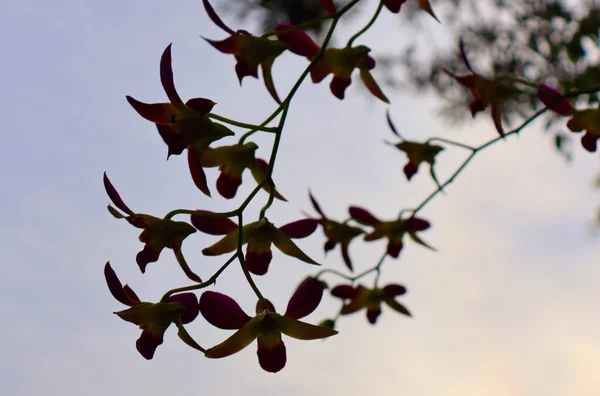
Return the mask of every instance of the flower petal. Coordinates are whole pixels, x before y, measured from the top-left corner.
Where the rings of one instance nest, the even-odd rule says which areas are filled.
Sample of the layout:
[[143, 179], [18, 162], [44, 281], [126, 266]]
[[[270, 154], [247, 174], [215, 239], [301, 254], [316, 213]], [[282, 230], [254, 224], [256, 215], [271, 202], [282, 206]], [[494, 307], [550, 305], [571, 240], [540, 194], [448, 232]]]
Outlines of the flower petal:
[[109, 198], [117, 208], [130, 215], [133, 215], [134, 213], [124, 202], [117, 191], [112, 184], [107, 175], [104, 171], [103, 181], [105, 189]]
[[162, 103], [148, 104], [137, 100], [130, 96], [125, 96], [128, 102], [140, 116], [152, 122], [159, 124], [164, 124], [168, 125], [173, 123], [178, 114], [176, 108], [170, 103]]
[[192, 98], [186, 102], [186, 106], [192, 109], [200, 116], [204, 116], [210, 113], [211, 109], [217, 104], [210, 99], [202, 98]]
[[361, 224], [374, 226], [382, 222], [378, 219], [366, 209], [356, 206], [351, 206], [349, 209], [349, 213], [352, 218]]
[[159, 334], [153, 334], [148, 331], [142, 331], [142, 333], [136, 342], [136, 348], [143, 357], [148, 360], [152, 359], [157, 348], [157, 347], [163, 343], [163, 336]]
[[264, 318], [263, 314], [253, 318], [249, 321], [241, 328], [226, 340], [219, 344], [205, 351], [205, 356], [208, 358], [222, 358], [237, 353], [246, 347], [256, 339], [260, 332], [261, 323]]
[[347, 242], [343, 242], [342, 244], [341, 242], [341, 251], [343, 259], [346, 265], [350, 271], [353, 271], [353, 266], [350, 258], [348, 249], [349, 245]]
[[344, 77], [334, 76], [330, 84], [330, 89], [333, 94], [339, 99], [344, 99], [345, 95], [345, 91], [351, 83], [352, 81], [350, 77]]
[[397, 284], [388, 284], [382, 289], [383, 293], [386, 297], [393, 297], [405, 294], [407, 290], [404, 286]]
[[214, 9], [208, 0], [203, 0], [203, 5], [207, 14], [213, 23], [225, 31], [230, 34], [234, 34], [235, 32], [230, 28], [226, 25], [224, 23], [216, 13]]
[[274, 313], [269, 313], [268, 316], [275, 322], [278, 331], [290, 337], [303, 340], [309, 340], [326, 338], [339, 333], [335, 330], [321, 326], [317, 326], [303, 322], [284, 316]]
[[236, 231], [239, 226], [227, 217], [217, 217], [203, 216], [202, 213], [213, 213], [209, 211], [197, 210], [196, 213], [191, 215], [191, 223], [200, 231], [212, 235], [225, 235]]
[[276, 227], [272, 226], [272, 239], [273, 243], [280, 251], [289, 256], [291, 256], [310, 264], [320, 265], [312, 259], [303, 252], [289, 237]]
[[380, 307], [378, 306], [376, 307], [371, 307], [367, 308], [366, 315], [368, 320], [371, 324], [375, 324], [382, 311]]
[[158, 261], [162, 249], [158, 250], [159, 251], [154, 250], [150, 244], [146, 244], [142, 251], [138, 252], [136, 256], [136, 261], [142, 273], [145, 273], [146, 267], [149, 263]]
[[303, 281], [296, 290], [290, 299], [285, 314], [285, 316], [295, 319], [300, 319], [312, 313], [318, 306], [321, 301], [324, 289], [323, 283], [314, 277], [309, 277]]
[[256, 275], [262, 276], [266, 274], [268, 270], [270, 263], [272, 259], [272, 253], [270, 250], [261, 252], [257, 252], [250, 249], [249, 245], [245, 256], [245, 260], [248, 271]]
[[411, 161], [410, 161], [404, 166], [403, 171], [408, 181], [410, 181], [414, 175], [418, 172], [418, 165]]
[[307, 237], [314, 233], [318, 227], [319, 221], [315, 219], [312, 219], [304, 219], [289, 223], [279, 228], [280, 231], [290, 238], [298, 239]]
[[[279, 39], [289, 45], [289, 50], [298, 55], [307, 57], [310, 60], [314, 59], [320, 50], [320, 48], [305, 31], [298, 29], [291, 32], [284, 33], [280, 33], [277, 35]], [[292, 29], [296, 26], [290, 24], [279, 24], [275, 27], [277, 32]]]
[[600, 137], [589, 132], [586, 132], [583, 136], [581, 140], [582, 146], [589, 152], [595, 152], [597, 149], [597, 141]]
[[502, 124], [502, 116], [501, 114], [502, 106], [496, 103], [495, 103], [491, 105], [491, 113], [494, 124], [499, 134], [503, 137], [505, 133]]
[[403, 314], [407, 316], [412, 316], [408, 309], [406, 308], [395, 300], [390, 298], [391, 299], [385, 299], [384, 301], [389, 307], [393, 309], [397, 312]]
[[408, 228], [412, 231], [421, 231], [429, 229], [431, 225], [428, 221], [421, 218], [415, 217], [413, 217], [407, 220], [407, 224]]
[[273, 334], [267, 334], [261, 333], [258, 337], [258, 346], [257, 353], [260, 366], [267, 372], [276, 373], [285, 367], [287, 358], [285, 345], [281, 339], [281, 333], [277, 332], [272, 332]]
[[332, 296], [340, 298], [345, 299], [353, 298], [357, 293], [357, 290], [351, 285], [338, 285], [333, 288], [330, 292]]
[[210, 197], [211, 195], [210, 191], [208, 187], [205, 173], [201, 163], [202, 154], [206, 147], [206, 145], [191, 145], [188, 149], [188, 164], [191, 176], [197, 188], [201, 191], [206, 195]]
[[310, 191], [309, 192], [309, 197], [312, 205], [315, 210], [318, 213], [324, 218], [326, 218], [320, 206]]
[[[268, 170], [268, 164], [264, 159], [256, 158], [254, 163], [249, 166], [249, 168], [251, 171], [252, 175], [257, 183], [262, 183], [266, 179]], [[275, 192], [275, 197], [280, 200], [287, 201], [276, 189]], [[263, 189], [270, 193], [270, 183], [264, 183]]]
[[271, 69], [275, 58], [273, 57], [261, 63], [261, 69], [265, 86], [270, 94], [277, 104], [281, 104], [281, 101], [278, 95], [273, 81]]
[[202, 250], [203, 255], [208, 256], [215, 256], [231, 252], [237, 249], [238, 243], [238, 231], [236, 230], [223, 238], [214, 244]]
[[250, 317], [243, 311], [236, 301], [228, 296], [221, 293], [210, 291], [206, 291], [200, 296], [199, 309], [203, 317], [214, 326], [223, 329], [231, 330], [232, 329], [239, 329], [250, 321]]
[[163, 87], [167, 96], [171, 102], [175, 107], [183, 107], [185, 106], [182, 100], [179, 96], [175, 88], [174, 84], [172, 67], [171, 50], [172, 44], [169, 44], [162, 54], [160, 66], [160, 76]]
[[387, 252], [391, 257], [396, 258], [398, 257], [400, 253], [403, 248], [403, 243], [400, 239], [400, 241], [389, 242], [387, 248]]
[[322, 5], [326, 12], [333, 15], [334, 14], [337, 12], [335, 6], [333, 2], [333, 0], [320, 0]]
[[240, 185], [242, 184], [242, 178], [237, 176], [231, 175], [225, 172], [221, 172], [218, 178], [216, 183], [217, 189], [221, 196], [227, 199], [231, 199], [234, 198]]
[[390, 103], [388, 99], [373, 77], [371, 73], [366, 69], [360, 69], [360, 75], [362, 80], [365, 85], [373, 95], [381, 100], [386, 103]]
[[116, 274], [112, 268], [109, 262], [106, 262], [104, 269], [104, 273], [107, 284], [110, 291], [114, 298], [125, 305], [132, 306], [134, 305], [134, 301], [125, 293], [122, 285]]
[[167, 302], [176, 302], [181, 304], [186, 308], [181, 315], [181, 320], [182, 324], [186, 324], [191, 322], [198, 316], [199, 310], [199, 304], [198, 299], [194, 293], [182, 293], [178, 294], [172, 295], [167, 298]]

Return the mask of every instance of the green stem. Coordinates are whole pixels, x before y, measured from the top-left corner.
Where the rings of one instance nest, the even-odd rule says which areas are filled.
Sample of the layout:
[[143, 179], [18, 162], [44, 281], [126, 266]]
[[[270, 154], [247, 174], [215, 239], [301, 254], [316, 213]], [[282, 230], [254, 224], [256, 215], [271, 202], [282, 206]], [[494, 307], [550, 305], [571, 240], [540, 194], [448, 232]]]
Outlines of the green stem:
[[384, 4], [383, 0], [380, 0], [377, 8], [374, 14], [369, 22], [359, 31], [352, 36], [349, 40], [346, 47], [351, 47], [354, 41], [368, 30], [374, 23], [377, 19], [382, 9]]
[[[261, 127], [267, 124], [273, 120], [283, 109], [282, 106], [278, 106], [278, 108], [264, 121], [260, 124]], [[243, 134], [239, 141], [240, 144], [243, 144], [247, 138], [254, 134], [254, 133], [258, 131], [258, 129], [251, 129], [251, 130]]]
[[432, 142], [437, 141], [458, 147], [466, 149], [471, 151], [475, 151], [475, 148], [469, 145], [442, 138], [436, 137], [435, 137], [428, 139], [425, 144], [429, 144]]
[[241, 266], [243, 272], [249, 284], [258, 298], [261, 303], [263, 307], [267, 307], [265, 300], [259, 289], [252, 278], [251, 274], [249, 272], [247, 267], [242, 249], [243, 243], [243, 214], [240, 212], [238, 215], [238, 241], [237, 256]]
[[184, 292], [196, 290], [204, 288], [212, 284], [215, 284], [217, 279], [220, 275], [237, 257], [237, 252], [226, 262], [206, 281], [202, 283], [178, 288], [172, 289], [166, 292], [161, 299], [161, 302], [165, 302], [168, 298], [170, 296], [174, 294]]
[[208, 117], [228, 124], [233, 125], [238, 127], [251, 129], [256, 131], [260, 130], [265, 132], [274, 133], [276, 132], [276, 128], [270, 127], [265, 126], [267, 122], [263, 122], [261, 125], [257, 125], [240, 122], [224, 117], [218, 115], [213, 113], [209, 113]]

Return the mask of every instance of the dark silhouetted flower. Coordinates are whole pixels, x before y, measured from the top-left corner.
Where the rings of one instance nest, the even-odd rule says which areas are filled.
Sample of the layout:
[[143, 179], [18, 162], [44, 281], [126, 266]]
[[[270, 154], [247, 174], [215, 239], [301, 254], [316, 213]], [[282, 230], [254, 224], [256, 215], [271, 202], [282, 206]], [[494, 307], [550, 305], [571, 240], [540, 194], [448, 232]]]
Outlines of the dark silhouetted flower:
[[321, 219], [317, 220], [322, 227], [327, 240], [324, 246], [324, 249], [326, 253], [334, 248], [339, 242], [341, 249], [342, 256], [346, 265], [350, 271], [353, 271], [353, 267], [348, 250], [350, 242], [356, 237], [364, 233], [363, 229], [351, 226], [345, 223], [341, 223], [328, 219], [323, 212], [315, 198], [309, 193], [310, 200], [315, 210], [321, 215]]
[[[257, 275], [262, 275], [266, 274], [272, 258], [271, 245], [274, 244], [281, 252], [310, 264], [319, 265], [304, 253], [291, 239], [305, 238], [310, 235], [317, 229], [318, 221], [311, 219], [305, 219], [293, 222], [277, 228], [264, 217], [262, 220], [244, 225], [242, 231], [242, 242], [247, 245], [245, 260], [248, 270]], [[202, 215], [202, 210], [191, 216], [191, 222], [198, 229], [203, 232], [214, 235], [226, 235], [221, 240], [201, 251], [205, 256], [215, 256], [234, 251], [238, 248], [239, 228], [234, 222], [226, 218], [216, 218]]]
[[207, 321], [216, 327], [229, 330], [238, 329], [235, 333], [223, 342], [207, 350], [204, 355], [209, 358], [222, 358], [238, 352], [245, 348], [257, 338], [258, 344], [257, 354], [260, 366], [266, 371], [275, 373], [284, 368], [287, 360], [286, 349], [281, 337], [282, 333], [293, 338], [304, 340], [322, 339], [337, 334], [335, 330], [325, 327], [312, 325], [298, 320], [310, 314], [317, 308], [323, 293], [323, 286], [321, 282], [313, 278], [308, 278], [299, 287], [289, 301], [288, 306], [284, 315], [277, 314], [272, 304], [267, 300], [267, 307], [263, 307], [259, 301], [256, 308], [256, 315], [252, 318], [246, 314], [234, 300], [223, 294], [211, 291], [204, 292], [200, 299], [200, 312]]
[[136, 261], [142, 273], [145, 273], [146, 267], [149, 263], [158, 261], [160, 254], [164, 248], [169, 248], [173, 250], [178, 258], [179, 263], [186, 275], [192, 280], [197, 282], [201, 282], [200, 278], [191, 270], [183, 260], [179, 260], [183, 240], [191, 234], [197, 232], [189, 223], [159, 218], [145, 214], [135, 213], [125, 204], [105, 173], [103, 179], [105, 189], [110, 199], [116, 207], [127, 215], [124, 215], [109, 204], [108, 209], [113, 216], [117, 218], [124, 218], [132, 225], [143, 230], [138, 239], [145, 244], [143, 250], [138, 253], [136, 257]]
[[472, 100], [469, 107], [473, 118], [479, 112], [485, 110], [489, 104], [491, 110], [491, 115], [496, 129], [502, 137], [505, 133], [502, 124], [502, 109], [506, 101], [512, 99], [520, 92], [510, 80], [501, 76], [492, 80], [487, 79], [474, 72], [466, 56], [464, 45], [462, 39], [459, 44], [461, 56], [465, 65], [471, 74], [462, 76], [458, 76], [454, 74], [446, 69], [443, 70], [452, 77], [461, 85], [469, 90], [472, 96]]
[[220, 52], [234, 55], [237, 62], [235, 68], [236, 73], [241, 84], [244, 77], [249, 76], [258, 78], [258, 69], [259, 65], [261, 68], [266, 88], [277, 103], [281, 103], [275, 88], [272, 77], [271, 70], [274, 60], [287, 49], [287, 45], [279, 40], [271, 40], [266, 37], [259, 37], [251, 35], [249, 32], [242, 30], [234, 31], [225, 24], [216, 13], [208, 0], [203, 0], [203, 4], [210, 19], [218, 26], [230, 35], [226, 40], [218, 41], [204, 39]]
[[343, 315], [348, 315], [366, 308], [366, 315], [368, 320], [371, 324], [375, 324], [381, 312], [381, 303], [385, 303], [391, 308], [404, 315], [411, 316], [410, 312], [401, 304], [395, 300], [395, 297], [402, 295], [406, 293], [405, 287], [398, 284], [389, 284], [382, 288], [368, 289], [361, 285], [356, 286], [350, 285], [338, 285], [331, 290], [331, 294], [346, 301], [340, 312]]
[[[212, 121], [207, 117], [215, 103], [209, 99], [201, 98], [191, 99], [184, 104], [175, 89], [171, 61], [171, 44], [165, 50], [161, 58], [160, 71], [161, 81], [170, 103], [147, 104], [139, 101], [128, 95], [127, 100], [136, 111], [144, 118], [155, 123], [161, 137], [168, 147], [168, 156], [181, 154], [186, 148], [196, 156], [202, 156], [203, 151], [213, 142], [225, 137], [235, 135], [232, 131], [223, 125]], [[204, 178], [197, 174], [194, 179], [198, 188], [207, 195], [211, 196]], [[203, 169], [190, 169], [194, 177], [194, 172], [201, 172], [203, 176]]]
[[[369, 55], [370, 49], [363, 45], [355, 47], [348, 47], [339, 49], [333, 48], [327, 48], [323, 57], [311, 68], [311, 78], [314, 83], [319, 83], [330, 74], [334, 75], [330, 85], [331, 92], [339, 99], [344, 99], [346, 89], [351, 83], [351, 76], [354, 70], [358, 68], [363, 82], [372, 94], [388, 104], [389, 101], [369, 71], [375, 67], [375, 60]], [[291, 51], [307, 58], [311, 61], [315, 59], [320, 50], [319, 46], [303, 30], [297, 30], [292, 32], [278, 34], [279, 39], [287, 43]], [[289, 24], [280, 24], [276, 26], [276, 31], [284, 31], [295, 27]]]
[[146, 359], [152, 359], [158, 346], [162, 344], [164, 334], [171, 323], [175, 323], [179, 326], [192, 322], [197, 316], [199, 312], [198, 298], [192, 293], [184, 293], [171, 295], [166, 301], [157, 303], [141, 302], [133, 290], [127, 285], [123, 286], [108, 261], [104, 269], [105, 278], [110, 291], [114, 298], [131, 308], [115, 313], [122, 319], [137, 325], [142, 329], [142, 333], [136, 343], [137, 350]]
[[387, 253], [391, 256], [397, 259], [403, 247], [403, 240], [405, 233], [417, 243], [430, 249], [435, 250], [418, 236], [417, 232], [426, 230], [430, 227], [430, 223], [423, 219], [415, 217], [390, 221], [382, 221], [377, 218], [367, 210], [356, 206], [351, 206], [349, 209], [350, 216], [356, 221], [361, 224], [373, 227], [373, 231], [364, 236], [364, 241], [372, 241], [387, 237], [388, 241]]
[[567, 127], [574, 132], [580, 132], [585, 130], [585, 133], [582, 138], [581, 141], [582, 146], [589, 152], [595, 152], [597, 149], [597, 142], [600, 137], [600, 103], [596, 109], [575, 110], [572, 116], [567, 123]]
[[[206, 179], [202, 168], [211, 167], [218, 167], [221, 172], [217, 182], [217, 190], [224, 197], [228, 199], [235, 197], [237, 191], [242, 182], [242, 173], [249, 168], [253, 176], [257, 183], [263, 182], [267, 176], [268, 163], [264, 160], [255, 157], [255, 152], [258, 147], [254, 142], [249, 142], [244, 144], [238, 144], [213, 148], [208, 148], [203, 152], [201, 157], [197, 157], [190, 152], [189, 158], [189, 166], [192, 171], [192, 176], [203, 178], [200, 180], [195, 180], [196, 184], [206, 185]], [[275, 197], [285, 201], [284, 197], [276, 191]], [[270, 186], [268, 182], [263, 187], [266, 191], [270, 191]]]

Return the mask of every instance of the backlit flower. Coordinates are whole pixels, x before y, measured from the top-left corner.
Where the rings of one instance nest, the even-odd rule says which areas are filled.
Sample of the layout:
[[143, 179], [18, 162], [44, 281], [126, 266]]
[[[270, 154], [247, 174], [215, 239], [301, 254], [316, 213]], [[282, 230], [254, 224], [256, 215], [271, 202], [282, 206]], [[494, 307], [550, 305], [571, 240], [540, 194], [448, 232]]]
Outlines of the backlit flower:
[[575, 110], [572, 116], [567, 123], [567, 127], [574, 132], [578, 132], [585, 131], [581, 141], [582, 146], [589, 152], [595, 152], [597, 149], [597, 142], [600, 137], [600, 103], [596, 109]]
[[431, 246], [424, 242], [416, 233], [430, 228], [430, 223], [423, 219], [417, 217], [413, 217], [406, 219], [399, 219], [391, 221], [382, 221], [377, 218], [367, 210], [356, 206], [351, 206], [349, 209], [350, 216], [356, 221], [361, 224], [373, 227], [373, 231], [364, 236], [364, 241], [372, 241], [387, 237], [388, 241], [387, 253], [391, 256], [397, 259], [403, 247], [403, 239], [406, 234], [413, 240], [419, 244], [428, 248], [434, 250]]
[[321, 300], [323, 289], [322, 283], [313, 278], [308, 278], [299, 287], [289, 301], [288, 306], [284, 315], [277, 314], [272, 304], [267, 299], [265, 308], [259, 301], [256, 307], [256, 315], [252, 318], [246, 314], [234, 300], [223, 294], [211, 291], [204, 292], [200, 299], [200, 312], [207, 321], [216, 327], [223, 329], [238, 329], [235, 333], [223, 342], [207, 350], [204, 355], [209, 358], [222, 358], [238, 352], [245, 348], [256, 339], [258, 343], [257, 353], [260, 366], [266, 371], [275, 373], [284, 368], [287, 360], [286, 349], [281, 337], [283, 333], [290, 337], [303, 340], [309, 340], [325, 338], [337, 334], [335, 330], [325, 327], [312, 325], [298, 320], [313, 312]]
[[[291, 239], [304, 238], [310, 235], [317, 229], [318, 221], [311, 219], [305, 219], [293, 222], [277, 228], [264, 217], [262, 220], [244, 225], [242, 229], [242, 243], [247, 245], [245, 260], [248, 270], [257, 275], [265, 275], [272, 259], [271, 245], [274, 244], [281, 252], [310, 264], [319, 265], [303, 252]], [[202, 210], [191, 216], [191, 222], [200, 231], [214, 235], [225, 235], [221, 240], [201, 251], [205, 256], [215, 256], [234, 251], [238, 248], [239, 236], [239, 227], [232, 220], [225, 218], [216, 218], [202, 215]]]
[[133, 290], [127, 285], [123, 286], [108, 261], [104, 269], [105, 278], [110, 291], [114, 298], [131, 308], [114, 313], [124, 320], [136, 324], [142, 329], [142, 333], [136, 343], [136, 349], [146, 359], [152, 359], [158, 346], [162, 344], [165, 331], [172, 323], [176, 323], [178, 326], [192, 322], [197, 316], [199, 312], [198, 298], [192, 293], [184, 293], [171, 295], [166, 301], [157, 303], [141, 302]]
[[276, 102], [281, 103], [275, 88], [272, 77], [271, 69], [275, 59], [287, 49], [287, 45], [278, 40], [271, 40], [266, 37], [259, 37], [251, 35], [249, 32], [242, 30], [234, 31], [225, 24], [216, 13], [208, 0], [203, 0], [204, 7], [210, 19], [218, 26], [231, 35], [224, 40], [219, 41], [204, 39], [220, 52], [234, 55], [237, 62], [235, 68], [236, 73], [241, 84], [244, 77], [249, 76], [258, 78], [258, 68], [260, 65], [262, 72], [264, 81], [267, 89]]
[[407, 316], [411, 316], [410, 312], [394, 298], [406, 293], [405, 287], [398, 284], [389, 284], [382, 288], [369, 289], [361, 285], [356, 286], [350, 285], [338, 285], [331, 290], [331, 294], [346, 301], [340, 312], [343, 315], [348, 315], [366, 308], [366, 315], [368, 320], [371, 324], [375, 324], [381, 312], [381, 304], [384, 303], [397, 312]]
[[108, 209], [113, 216], [117, 218], [124, 218], [132, 225], [143, 230], [138, 239], [145, 244], [143, 250], [138, 253], [136, 257], [136, 261], [142, 273], [145, 273], [146, 267], [149, 263], [158, 261], [160, 254], [165, 247], [173, 250], [177, 258], [180, 265], [187, 276], [192, 280], [197, 282], [201, 282], [200, 278], [188, 267], [184, 260], [180, 260], [181, 254], [181, 248], [183, 240], [191, 234], [196, 232], [193, 226], [184, 222], [158, 218], [150, 215], [133, 212], [124, 202], [117, 191], [112, 184], [105, 173], [103, 179], [105, 189], [110, 199], [116, 207], [127, 215], [124, 215], [109, 204]]
[[[165, 50], [161, 58], [160, 69], [161, 81], [170, 103], [162, 103], [148, 104], [139, 101], [128, 95], [127, 100], [136, 111], [144, 118], [155, 123], [160, 135], [168, 148], [168, 156], [181, 154], [187, 148], [194, 151], [194, 155], [201, 155], [211, 143], [224, 137], [235, 135], [230, 129], [209, 119], [208, 115], [215, 104], [212, 100], [201, 98], [190, 99], [184, 104], [175, 89], [171, 61], [171, 44]], [[196, 183], [197, 187], [204, 193], [210, 196], [206, 183]], [[202, 167], [195, 172], [203, 172]]]
[[[204, 171], [202, 169], [206, 167], [218, 167], [221, 173], [217, 181], [217, 190], [224, 197], [228, 199], [235, 197], [237, 191], [242, 182], [242, 175], [245, 170], [249, 169], [257, 183], [261, 183], [266, 179], [267, 175], [268, 164], [265, 160], [255, 157], [255, 152], [258, 147], [253, 141], [248, 143], [223, 146], [216, 148], [208, 148], [202, 152], [201, 157], [197, 157], [194, 151], [190, 150], [188, 158], [190, 170], [196, 184], [202, 185], [206, 185], [206, 179]], [[276, 191], [275, 197], [285, 201], [284, 197]], [[263, 187], [266, 191], [270, 191], [270, 186], [268, 182]]]
[[349, 243], [356, 237], [365, 232], [362, 229], [351, 226], [345, 223], [341, 223], [328, 219], [324, 214], [318, 203], [313, 196], [309, 193], [310, 200], [315, 210], [321, 215], [321, 219], [317, 220], [322, 227], [327, 240], [324, 246], [324, 250], [326, 253], [331, 250], [334, 249], [337, 244], [340, 244], [342, 257], [349, 270], [352, 271], [353, 267], [348, 248], [349, 248]]
[[[335, 48], [327, 48], [323, 57], [311, 68], [311, 78], [314, 83], [319, 83], [330, 74], [334, 75], [330, 85], [331, 92], [339, 99], [345, 98], [345, 90], [351, 83], [351, 75], [355, 69], [359, 69], [362, 81], [372, 94], [388, 104], [389, 101], [376, 82], [370, 72], [375, 66], [375, 60], [368, 53], [372, 50], [364, 45], [355, 47]], [[278, 34], [279, 39], [287, 43], [291, 51], [305, 57], [311, 61], [315, 59], [321, 49], [303, 30], [297, 30], [292, 32]], [[295, 27], [289, 24], [280, 24], [276, 26], [276, 31], [284, 31]]]

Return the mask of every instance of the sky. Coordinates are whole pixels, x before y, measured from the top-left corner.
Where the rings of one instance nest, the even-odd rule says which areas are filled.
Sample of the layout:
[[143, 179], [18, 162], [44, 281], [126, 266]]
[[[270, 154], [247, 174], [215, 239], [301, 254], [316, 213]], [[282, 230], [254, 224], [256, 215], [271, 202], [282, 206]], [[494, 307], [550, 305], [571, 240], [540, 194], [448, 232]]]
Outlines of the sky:
[[[199, 1], [169, 2], [151, 0], [114, 3], [93, 0], [41, 2], [24, 0], [3, 8], [0, 18], [0, 42], [4, 51], [0, 104], [4, 117], [4, 144], [0, 147], [3, 219], [0, 289], [0, 387], [6, 395], [104, 395], [108, 394], [183, 395], [195, 394], [296, 395], [362, 394], [393, 395], [597, 395], [600, 391], [600, 339], [598, 244], [591, 227], [599, 196], [591, 185], [599, 160], [576, 145], [573, 163], [567, 165], [555, 151], [538, 123], [480, 153], [454, 183], [420, 213], [434, 225], [421, 236], [440, 251], [435, 253], [408, 242], [399, 259], [386, 261], [381, 281], [403, 283], [410, 292], [400, 300], [414, 313], [410, 319], [385, 310], [374, 328], [361, 312], [338, 321], [339, 334], [327, 340], [306, 342], [285, 338], [289, 358], [285, 369], [274, 375], [260, 370], [253, 345], [227, 359], [211, 360], [182, 344], [170, 328], [152, 361], [145, 361], [134, 348], [140, 330], [111, 313], [124, 308], [109, 293], [101, 270], [109, 259], [122, 281], [131, 285], [143, 300], [157, 301], [167, 289], [188, 284], [169, 250], [142, 275], [133, 260], [141, 247], [136, 229], [109, 216], [101, 176], [105, 170], [132, 210], [161, 216], [175, 207], [222, 211], [235, 209], [254, 185], [248, 173], [235, 200], [204, 196], [192, 183], [183, 156], [165, 161], [167, 151], [152, 124], [140, 118], [124, 99], [127, 94], [149, 103], [166, 100], [158, 76], [159, 55], [172, 41], [175, 82], [182, 98], [205, 97], [217, 102], [213, 113], [258, 124], [275, 109], [260, 80], [245, 79], [241, 88], [235, 76], [233, 58], [214, 51], [200, 36], [221, 40], [227, 36], [207, 19]], [[302, 211], [312, 212], [308, 198], [309, 187], [331, 219], [345, 219], [349, 205], [361, 205], [383, 219], [391, 218], [402, 208], [414, 207], [435, 188], [424, 169], [408, 184], [402, 172], [406, 157], [382, 142], [394, 139], [384, 123], [388, 107], [402, 135], [415, 141], [438, 135], [477, 145], [496, 136], [488, 114], [460, 127], [450, 127], [435, 114], [440, 105], [434, 98], [405, 91], [386, 91], [392, 103], [389, 107], [368, 97], [357, 76], [344, 101], [332, 97], [327, 83], [303, 85], [293, 100], [276, 163], [275, 182], [289, 203], [276, 202], [267, 215], [277, 226], [303, 217]], [[268, 275], [255, 280], [266, 296], [282, 311], [300, 279], [315, 269], [276, 252]], [[358, 41], [382, 53], [409, 39], [395, 17], [384, 13], [375, 27]], [[183, 249], [193, 269], [206, 279], [223, 263], [223, 257], [204, 258], [200, 251], [217, 239], [198, 233], [187, 239]], [[213, 289], [233, 296], [248, 313], [256, 300], [236, 265], [225, 271]], [[305, 60], [286, 54], [276, 61], [273, 71], [279, 92], [284, 95], [305, 66]], [[338, 249], [324, 256], [321, 231], [297, 244], [326, 268], [344, 269]], [[350, 249], [358, 270], [375, 264], [386, 244], [354, 241]], [[229, 335], [198, 318], [188, 329], [202, 345], [216, 345]], [[464, 158], [462, 150], [449, 147], [438, 159], [438, 176], [447, 177]], [[424, 13], [420, 22], [440, 48], [453, 44], [450, 34]], [[337, 303], [327, 296], [307, 321], [316, 323], [334, 313]], [[255, 135], [261, 158], [269, 155], [271, 136]], [[260, 192], [245, 218], [254, 218], [268, 197]], [[360, 18], [340, 31], [341, 41], [361, 23]], [[213, 191], [217, 170], [208, 170], [209, 185]], [[324, 278], [331, 286], [343, 282], [331, 276]]]

